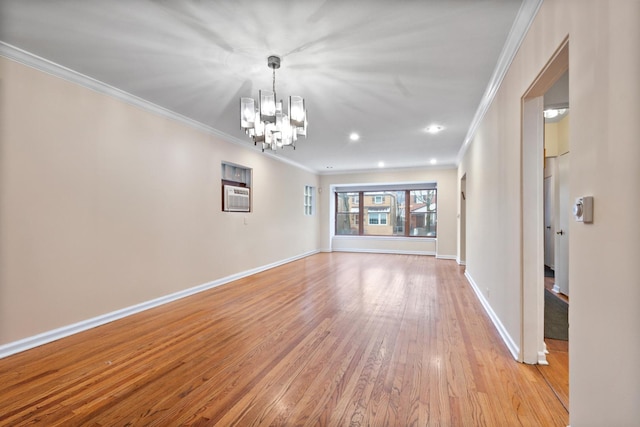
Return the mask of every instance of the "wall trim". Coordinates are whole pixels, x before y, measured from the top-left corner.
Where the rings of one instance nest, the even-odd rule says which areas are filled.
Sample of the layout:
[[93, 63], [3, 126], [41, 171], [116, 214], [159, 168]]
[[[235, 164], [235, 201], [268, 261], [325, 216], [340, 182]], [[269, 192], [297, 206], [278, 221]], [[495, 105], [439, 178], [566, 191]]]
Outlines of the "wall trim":
[[496, 313], [495, 313], [475, 282], [467, 270], [464, 274], [490, 318], [514, 358], [519, 361], [520, 350], [500, 320]]
[[6, 344], [0, 346], [0, 359], [24, 351], [97, 327], [129, 316], [156, 307], [220, 286], [236, 280], [249, 276], [319, 253], [315, 250], [289, 258], [221, 278], [210, 282], [131, 306], [62, 327]]
[[344, 252], [367, 253], [389, 254], [412, 255], [417, 255], [434, 256], [437, 254], [433, 251], [413, 251], [401, 250], [379, 249], [372, 249], [350, 248], [342, 248], [338, 249], [333, 247], [332, 252]]
[[539, 351], [538, 353], [538, 357], [537, 364], [540, 365], [549, 365], [549, 364], [546, 357], [546, 353], [543, 351]]
[[457, 255], [456, 258], [455, 257], [457, 263], [462, 266], [466, 266], [466, 261], [462, 261]]
[[450, 260], [457, 260], [457, 257], [454, 255], [445, 255], [437, 254], [436, 257], [437, 259]]
[[[249, 150], [258, 151], [248, 140], [243, 140], [218, 130], [210, 126], [192, 119], [98, 80], [26, 51], [7, 43], [0, 41], [0, 56], [4, 57], [19, 63], [94, 91], [95, 92], [109, 96], [153, 114], [168, 118], [205, 133], [215, 136], [223, 141], [235, 144]], [[287, 158], [266, 151], [261, 154], [311, 173], [317, 174], [319, 172]]]

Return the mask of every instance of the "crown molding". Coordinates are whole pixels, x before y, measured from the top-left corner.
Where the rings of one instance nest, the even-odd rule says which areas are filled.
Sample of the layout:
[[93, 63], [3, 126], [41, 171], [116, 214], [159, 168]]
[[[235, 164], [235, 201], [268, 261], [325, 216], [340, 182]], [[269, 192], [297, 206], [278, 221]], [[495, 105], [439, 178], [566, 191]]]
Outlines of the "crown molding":
[[[241, 146], [245, 149], [257, 151], [259, 148], [253, 149], [246, 141], [220, 131], [212, 127], [165, 108], [110, 85], [61, 65], [9, 44], [4, 42], [0, 41], [0, 56], [4, 57], [43, 72], [97, 92], [109, 96], [153, 114], [174, 120], [197, 130], [216, 137], [222, 141]], [[319, 174], [315, 170], [265, 150], [264, 155], [279, 161], [314, 174]]]
[[457, 155], [456, 165], [459, 165], [471, 143], [479, 126], [495, 97], [512, 62], [537, 14], [537, 13], [544, 0], [524, 0], [520, 8], [506, 40], [491, 78], [480, 102], [462, 145]]

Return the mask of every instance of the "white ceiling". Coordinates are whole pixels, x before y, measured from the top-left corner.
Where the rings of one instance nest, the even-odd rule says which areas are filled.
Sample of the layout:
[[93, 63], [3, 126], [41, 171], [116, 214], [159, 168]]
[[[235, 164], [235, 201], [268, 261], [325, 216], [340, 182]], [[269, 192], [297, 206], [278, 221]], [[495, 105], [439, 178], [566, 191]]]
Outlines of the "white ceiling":
[[[512, 27], [511, 39], [519, 36], [514, 25], [523, 0], [314, 0], [306, 1], [284, 0], [175, 1], [129, 0], [0, 0], [0, 41], [9, 44], [211, 127], [230, 141], [254, 146], [239, 128], [239, 97], [257, 97], [259, 88], [270, 89], [272, 74], [265, 61], [270, 54], [282, 56], [282, 67], [275, 73], [278, 96], [303, 95], [309, 112], [309, 138], [298, 141], [296, 150], [286, 149], [275, 155], [320, 173], [376, 169], [381, 160], [387, 168], [430, 167], [430, 159], [437, 159], [438, 166], [454, 164], [487, 90]], [[435, 136], [424, 132], [424, 127], [436, 123], [446, 129]], [[350, 142], [349, 133], [356, 131], [362, 136], [358, 142]]]

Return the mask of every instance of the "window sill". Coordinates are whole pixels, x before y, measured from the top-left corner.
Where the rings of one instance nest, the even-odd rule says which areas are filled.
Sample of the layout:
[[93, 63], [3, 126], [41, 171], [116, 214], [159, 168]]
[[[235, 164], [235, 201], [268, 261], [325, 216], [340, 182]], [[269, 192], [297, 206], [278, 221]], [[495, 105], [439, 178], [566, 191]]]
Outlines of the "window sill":
[[410, 237], [404, 236], [373, 236], [351, 235], [333, 235], [332, 238], [340, 240], [361, 240], [359, 239], [365, 240], [402, 241], [414, 241], [418, 240], [423, 241], [437, 241], [437, 237], [421, 236], [414, 236]]

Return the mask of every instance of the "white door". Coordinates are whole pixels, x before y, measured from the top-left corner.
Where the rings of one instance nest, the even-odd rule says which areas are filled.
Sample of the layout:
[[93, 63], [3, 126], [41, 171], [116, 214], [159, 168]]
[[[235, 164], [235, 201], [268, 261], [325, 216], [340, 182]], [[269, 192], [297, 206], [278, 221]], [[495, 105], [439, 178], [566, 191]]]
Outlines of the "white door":
[[[544, 248], [544, 264], [554, 270], [555, 267], [555, 238], [554, 215], [554, 174], [544, 179]], [[551, 159], [547, 159], [549, 162]]]
[[569, 173], [569, 153], [565, 153], [557, 158], [557, 176], [556, 183], [557, 187], [556, 208], [556, 220], [555, 241], [555, 289], [568, 296], [569, 294], [568, 272], [569, 260], [569, 222], [571, 214], [571, 206], [568, 177]]

